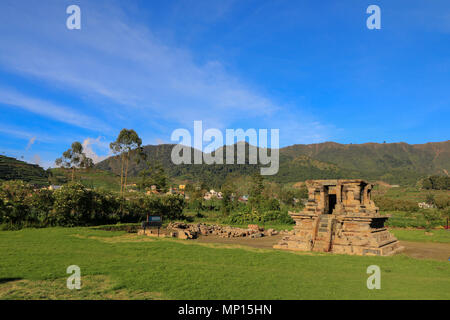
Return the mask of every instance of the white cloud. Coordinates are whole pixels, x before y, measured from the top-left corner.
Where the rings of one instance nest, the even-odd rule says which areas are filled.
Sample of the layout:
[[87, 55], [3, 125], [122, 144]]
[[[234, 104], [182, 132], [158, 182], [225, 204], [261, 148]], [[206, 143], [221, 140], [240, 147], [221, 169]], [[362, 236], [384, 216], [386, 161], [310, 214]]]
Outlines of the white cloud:
[[[95, 139], [91, 138], [86, 138], [82, 143], [84, 151], [87, 157], [91, 158], [94, 162], [95, 163], [101, 162], [109, 156], [111, 155], [111, 152], [109, 148], [109, 144], [107, 143], [103, 137], [99, 137]], [[99, 155], [94, 151], [94, 147], [99, 150], [103, 151], [104, 155]]]
[[33, 157], [33, 163], [37, 165], [41, 165], [41, 158], [39, 154], [35, 154]]
[[36, 137], [32, 137], [28, 142], [28, 143], [25, 149], [27, 151], [30, 149], [35, 142], [36, 141]]
[[[244, 120], [253, 125], [271, 123], [277, 117], [293, 119], [292, 113], [252, 85], [229, 72], [223, 62], [215, 60], [199, 62], [189, 48], [181, 48], [160, 38], [149, 28], [130, 19], [117, 3], [112, 1], [78, 1], [82, 11], [82, 30], [67, 31], [64, 21], [64, 11], [56, 0], [32, 5], [10, 0], [4, 0], [0, 16], [4, 28], [0, 28], [0, 66], [10, 71], [41, 81], [61, 90], [76, 94], [93, 105], [95, 109], [73, 109], [48, 102], [16, 95], [12, 98], [7, 96], [2, 100], [11, 100], [10, 105], [19, 105], [29, 111], [82, 127], [106, 130], [105, 126], [95, 118], [102, 116], [102, 120], [115, 129], [125, 126], [148, 124], [149, 130], [140, 130], [141, 136], [147, 136], [162, 124], [164, 134], [169, 122], [173, 130], [177, 127], [191, 127], [194, 120], [203, 120], [206, 127], [224, 129]], [[319, 130], [321, 126], [313, 125], [303, 118], [302, 126]], [[218, 11], [217, 19], [230, 8], [226, 6]]]
[[[108, 2], [108, 6], [98, 6], [92, 3], [80, 2], [84, 18], [82, 30], [74, 32], [66, 30], [60, 22], [60, 15], [51, 7], [41, 5], [31, 12], [23, 9], [21, 20], [6, 10], [0, 16], [4, 24], [8, 26], [0, 35], [8, 40], [0, 42], [0, 64], [16, 72], [41, 79], [65, 88], [70, 87], [93, 99], [99, 98], [106, 99], [121, 106], [107, 105], [107, 109], [123, 116], [130, 116], [130, 106], [135, 117], [140, 116], [140, 120], [158, 117], [184, 124], [191, 123], [195, 119], [201, 119], [215, 127], [223, 127], [242, 117], [253, 117], [270, 116], [281, 107], [256, 89], [229, 73], [220, 61], [212, 61], [197, 63], [189, 50], [165, 44], [146, 27], [129, 21], [123, 12], [112, 3]], [[10, 2], [11, 10], [22, 10], [15, 2]], [[13, 28], [16, 28], [22, 32], [15, 32]]]
[[100, 129], [107, 130], [107, 126], [102, 123], [102, 122], [90, 117], [84, 115], [68, 107], [57, 105], [51, 102], [26, 96], [13, 90], [4, 88], [0, 88], [0, 103], [24, 109], [30, 112], [44, 116], [61, 122], [88, 129]]
[[0, 134], [2, 133], [8, 136], [14, 137], [19, 139], [27, 141], [27, 145], [35, 138], [34, 142], [37, 141], [48, 143], [63, 142], [71, 142], [74, 137], [68, 137], [64, 135], [59, 135], [57, 136], [48, 134], [43, 131], [35, 132], [37, 131], [30, 132], [28, 128], [27, 129], [19, 128], [21, 127], [12, 126], [6, 123], [0, 123]]

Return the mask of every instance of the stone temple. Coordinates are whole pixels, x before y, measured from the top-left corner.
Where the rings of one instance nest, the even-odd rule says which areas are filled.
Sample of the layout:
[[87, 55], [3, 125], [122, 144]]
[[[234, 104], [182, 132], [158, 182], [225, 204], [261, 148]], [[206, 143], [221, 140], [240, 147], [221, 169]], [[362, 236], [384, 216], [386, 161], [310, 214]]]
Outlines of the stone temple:
[[383, 226], [389, 216], [379, 214], [379, 210], [371, 199], [371, 192], [373, 185], [363, 180], [307, 180], [306, 184], [308, 189], [308, 200], [303, 212], [288, 212], [295, 221], [296, 225], [290, 235], [284, 237], [274, 248], [303, 251], [331, 252], [336, 253], [359, 255], [376, 255], [383, 256], [395, 254], [403, 249], [396, 238]]

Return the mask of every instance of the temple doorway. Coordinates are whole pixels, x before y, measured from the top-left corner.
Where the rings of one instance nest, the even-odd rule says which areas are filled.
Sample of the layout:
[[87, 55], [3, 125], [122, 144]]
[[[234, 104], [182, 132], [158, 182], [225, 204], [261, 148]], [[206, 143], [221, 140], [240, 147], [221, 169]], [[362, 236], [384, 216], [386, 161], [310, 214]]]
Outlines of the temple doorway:
[[336, 203], [336, 196], [335, 194], [332, 194], [328, 195], [328, 210], [327, 214], [332, 214], [333, 211], [335, 207]]

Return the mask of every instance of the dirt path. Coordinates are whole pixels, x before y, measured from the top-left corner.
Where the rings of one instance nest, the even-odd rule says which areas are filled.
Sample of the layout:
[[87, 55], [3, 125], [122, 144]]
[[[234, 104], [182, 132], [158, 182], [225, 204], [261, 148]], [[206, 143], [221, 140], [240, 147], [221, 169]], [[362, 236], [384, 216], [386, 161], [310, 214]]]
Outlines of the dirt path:
[[283, 236], [279, 235], [269, 237], [253, 238], [222, 238], [218, 236], [212, 235], [206, 236], [201, 236], [197, 239], [190, 241], [196, 241], [206, 243], [215, 243], [228, 244], [241, 245], [265, 249], [272, 249], [273, 245], [279, 241], [280, 241]]
[[448, 261], [450, 257], [450, 243], [440, 243], [422, 242], [400, 241], [400, 244], [406, 248], [403, 253], [414, 258], [425, 259], [431, 259]]
[[[421, 259], [432, 259], [446, 261], [450, 258], [450, 243], [435, 243], [400, 241], [400, 243], [405, 249], [403, 253], [411, 257]], [[204, 243], [215, 243], [250, 246], [251, 247], [267, 249], [272, 249], [272, 246], [280, 240], [284, 236], [280, 235], [269, 237], [265, 237], [253, 239], [249, 238], [223, 238], [211, 235], [209, 236], [200, 236], [198, 239], [190, 241], [196, 241]]]

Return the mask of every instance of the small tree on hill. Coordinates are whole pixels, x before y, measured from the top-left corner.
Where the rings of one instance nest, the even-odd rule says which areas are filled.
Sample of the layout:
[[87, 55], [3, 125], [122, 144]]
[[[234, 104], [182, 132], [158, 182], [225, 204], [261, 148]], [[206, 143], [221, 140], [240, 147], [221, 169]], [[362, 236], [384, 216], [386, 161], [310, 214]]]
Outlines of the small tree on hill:
[[71, 148], [62, 153], [62, 157], [56, 159], [55, 164], [60, 167], [67, 169], [71, 169], [72, 173], [71, 180], [74, 181], [75, 173], [76, 168], [89, 168], [93, 167], [93, 160], [86, 156], [83, 152], [83, 145], [79, 142], [72, 143]]
[[[124, 186], [127, 182], [128, 168], [129, 163], [130, 153], [133, 149], [139, 149], [139, 155], [143, 154], [140, 149], [142, 141], [136, 132], [132, 129], [122, 129], [118, 136], [116, 140], [110, 144], [110, 149], [116, 154], [120, 155], [121, 161], [121, 193], [123, 196]], [[125, 174], [124, 171], [124, 166], [125, 168]]]

